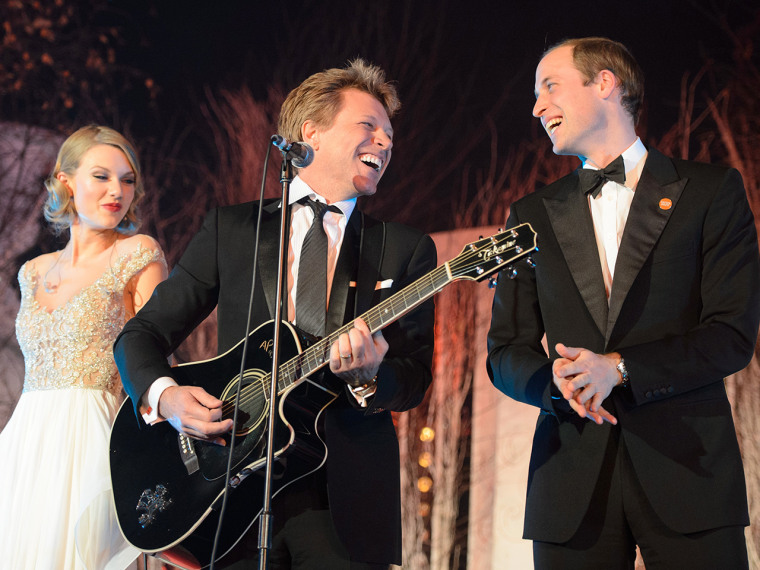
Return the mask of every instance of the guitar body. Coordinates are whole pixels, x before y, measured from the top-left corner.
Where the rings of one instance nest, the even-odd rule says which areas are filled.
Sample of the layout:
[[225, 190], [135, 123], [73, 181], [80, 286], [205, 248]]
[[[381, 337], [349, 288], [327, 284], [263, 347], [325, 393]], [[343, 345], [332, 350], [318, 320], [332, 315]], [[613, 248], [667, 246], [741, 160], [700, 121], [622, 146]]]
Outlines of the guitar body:
[[[209, 564], [221, 505], [229, 448], [182, 437], [167, 421], [146, 427], [135, 418], [131, 401], [127, 399], [121, 407], [113, 426], [110, 443], [111, 476], [117, 517], [123, 534], [132, 545], [145, 552], [158, 552], [180, 546], [204, 566]], [[269, 321], [250, 333], [238, 417], [231, 483], [217, 554], [218, 560], [233, 547], [258, 518], [263, 504], [270, 371], [272, 367], [271, 353], [274, 323]], [[275, 446], [272, 485], [273, 495], [295, 480], [319, 468], [325, 461], [327, 448], [317, 434], [316, 424], [322, 412], [339, 394], [305, 378], [278, 394], [274, 433]], [[198, 385], [225, 402], [223, 418], [231, 417], [242, 352], [243, 340], [225, 354], [210, 360], [177, 366], [173, 374], [180, 385]], [[284, 359], [300, 352], [301, 344], [296, 331], [287, 323], [282, 323], [280, 353]]]

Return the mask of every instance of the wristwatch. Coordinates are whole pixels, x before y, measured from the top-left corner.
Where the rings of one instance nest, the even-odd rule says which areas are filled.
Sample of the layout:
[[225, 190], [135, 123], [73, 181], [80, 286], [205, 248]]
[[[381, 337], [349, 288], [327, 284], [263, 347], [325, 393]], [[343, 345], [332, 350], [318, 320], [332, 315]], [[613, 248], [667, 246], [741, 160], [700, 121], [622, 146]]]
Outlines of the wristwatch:
[[361, 407], [366, 407], [368, 398], [374, 395], [377, 389], [377, 375], [365, 384], [355, 387], [349, 386], [349, 389], [358, 401]]
[[629, 384], [629, 377], [627, 369], [625, 365], [624, 359], [621, 357], [619, 362], [616, 366], [616, 368], [620, 374], [622, 379], [621, 387], [626, 388]]

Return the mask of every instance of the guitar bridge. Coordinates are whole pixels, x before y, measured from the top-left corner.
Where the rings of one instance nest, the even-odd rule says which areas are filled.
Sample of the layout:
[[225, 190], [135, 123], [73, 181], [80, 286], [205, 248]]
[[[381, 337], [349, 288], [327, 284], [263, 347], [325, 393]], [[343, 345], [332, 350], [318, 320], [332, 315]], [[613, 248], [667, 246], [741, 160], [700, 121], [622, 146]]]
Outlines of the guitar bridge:
[[181, 458], [189, 476], [199, 470], [199, 463], [192, 439], [185, 435], [178, 432], [178, 442]]

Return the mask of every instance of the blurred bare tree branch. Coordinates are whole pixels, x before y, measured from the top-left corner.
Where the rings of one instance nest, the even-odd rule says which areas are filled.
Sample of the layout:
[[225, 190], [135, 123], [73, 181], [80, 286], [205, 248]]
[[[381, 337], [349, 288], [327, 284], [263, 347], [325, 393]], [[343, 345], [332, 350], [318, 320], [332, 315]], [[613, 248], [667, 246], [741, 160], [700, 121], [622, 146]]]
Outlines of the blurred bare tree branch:
[[159, 92], [156, 80], [137, 68], [124, 62], [121, 55], [143, 44], [138, 27], [131, 26], [126, 14], [118, 10], [107, 0], [81, 0], [77, 2], [65, 2], [61, 0], [6, 0], [0, 4], [2, 19], [2, 48], [0, 52], [0, 116], [61, 131], [68, 130], [73, 122], [84, 120], [112, 125], [122, 123], [120, 103], [128, 100], [132, 107], [151, 108]]

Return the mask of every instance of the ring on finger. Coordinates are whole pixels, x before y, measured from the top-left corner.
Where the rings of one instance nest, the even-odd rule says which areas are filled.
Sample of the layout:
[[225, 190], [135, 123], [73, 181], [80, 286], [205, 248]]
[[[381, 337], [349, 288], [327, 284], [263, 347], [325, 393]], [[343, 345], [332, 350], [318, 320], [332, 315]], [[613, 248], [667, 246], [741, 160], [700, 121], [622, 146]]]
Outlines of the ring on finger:
[[343, 359], [349, 359], [351, 358], [351, 354], [347, 355], [340, 355], [340, 358]]

